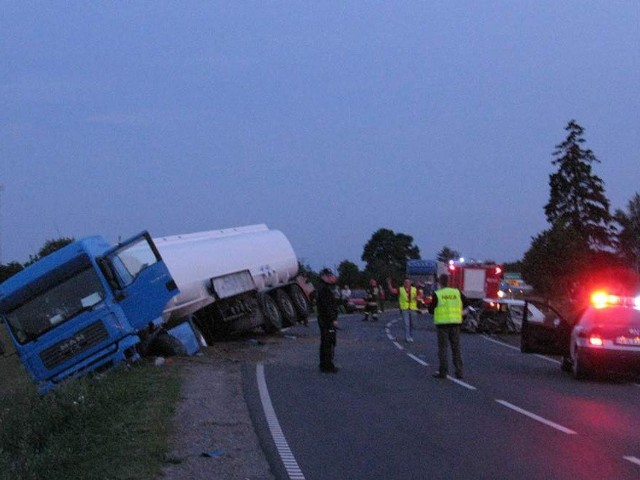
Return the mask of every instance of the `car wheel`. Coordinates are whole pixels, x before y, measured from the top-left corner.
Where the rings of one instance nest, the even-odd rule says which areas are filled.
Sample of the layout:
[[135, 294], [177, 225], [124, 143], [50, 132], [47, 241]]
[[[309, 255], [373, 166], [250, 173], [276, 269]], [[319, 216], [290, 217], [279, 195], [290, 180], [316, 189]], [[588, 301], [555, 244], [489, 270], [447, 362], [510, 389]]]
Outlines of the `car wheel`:
[[584, 364], [584, 359], [583, 359], [579, 349], [576, 346], [574, 353], [572, 361], [572, 373], [574, 378], [578, 380], [587, 378], [588, 374], [587, 368]]
[[573, 365], [570, 357], [565, 355], [562, 359], [561, 366], [561, 370], [565, 372], [572, 372], [572, 365]]

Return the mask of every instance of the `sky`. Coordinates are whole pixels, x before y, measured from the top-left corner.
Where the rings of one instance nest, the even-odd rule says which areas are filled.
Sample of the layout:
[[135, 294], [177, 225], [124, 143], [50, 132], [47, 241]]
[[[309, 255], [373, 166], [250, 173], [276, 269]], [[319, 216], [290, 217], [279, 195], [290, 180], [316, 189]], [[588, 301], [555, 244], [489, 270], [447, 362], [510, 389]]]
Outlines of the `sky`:
[[601, 162], [593, 170], [602, 178], [612, 209], [623, 209], [640, 188], [640, 4], [637, 0], [373, 1], [157, 1], [113, 2], [0, 0], [0, 263], [25, 262], [50, 239], [101, 235], [114, 243], [147, 229], [154, 237], [262, 223], [285, 233], [301, 261], [316, 270], [348, 260], [360, 265], [364, 245], [380, 227], [412, 236], [424, 259], [434, 258], [445, 245], [470, 258], [506, 262], [521, 259], [534, 237], [548, 227], [544, 214], [555, 147], [566, 138], [565, 126], [573, 118], [584, 128], [586, 144]]

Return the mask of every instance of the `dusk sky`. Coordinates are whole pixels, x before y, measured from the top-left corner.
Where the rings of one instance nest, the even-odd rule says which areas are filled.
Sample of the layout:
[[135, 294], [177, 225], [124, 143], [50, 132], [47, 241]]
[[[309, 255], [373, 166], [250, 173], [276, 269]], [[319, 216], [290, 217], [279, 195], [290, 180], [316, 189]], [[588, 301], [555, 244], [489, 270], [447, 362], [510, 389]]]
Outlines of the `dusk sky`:
[[602, 162], [593, 169], [603, 180], [612, 209], [623, 208], [640, 188], [640, 1], [603, 0], [475, 1], [166, 1], [118, 2], [0, 0], [0, 219], [0, 262], [24, 262], [50, 239], [97, 235], [116, 242], [145, 230], [159, 236], [262, 223], [286, 233], [300, 259], [315, 269], [349, 260], [361, 265], [363, 246], [380, 227], [411, 235], [424, 258], [434, 258], [444, 245], [469, 257], [503, 262], [521, 259], [532, 238], [547, 227], [543, 208], [548, 200], [554, 148], [566, 138], [565, 125], [573, 118], [585, 129], [586, 144]]

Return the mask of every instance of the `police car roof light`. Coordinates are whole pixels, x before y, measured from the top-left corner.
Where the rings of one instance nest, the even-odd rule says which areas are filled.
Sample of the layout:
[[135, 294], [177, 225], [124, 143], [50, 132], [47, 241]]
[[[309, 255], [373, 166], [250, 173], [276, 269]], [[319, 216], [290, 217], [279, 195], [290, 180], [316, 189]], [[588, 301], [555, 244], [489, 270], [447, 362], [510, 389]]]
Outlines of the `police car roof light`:
[[591, 303], [596, 309], [600, 309], [615, 306], [632, 307], [640, 309], [640, 296], [632, 297], [627, 297], [610, 294], [605, 291], [600, 290], [592, 293], [591, 298]]

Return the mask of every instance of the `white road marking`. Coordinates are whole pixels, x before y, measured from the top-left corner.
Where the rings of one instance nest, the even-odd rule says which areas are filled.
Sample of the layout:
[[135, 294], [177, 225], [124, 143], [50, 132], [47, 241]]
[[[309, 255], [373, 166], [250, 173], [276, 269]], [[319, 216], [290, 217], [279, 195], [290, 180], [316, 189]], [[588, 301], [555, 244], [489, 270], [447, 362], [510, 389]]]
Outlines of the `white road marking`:
[[264, 371], [264, 363], [258, 363], [256, 367], [256, 373], [260, 397], [264, 413], [273, 439], [276, 445], [276, 447], [290, 479], [295, 480], [304, 480], [305, 478], [295, 458], [292, 453], [281, 428], [273, 407], [268, 391]]
[[477, 390], [476, 387], [473, 386], [454, 377], [447, 375], [447, 379], [448, 379], [470, 390]]
[[501, 341], [492, 338], [486, 335], [482, 334], [481, 337], [482, 338], [486, 340], [497, 344], [502, 346], [513, 350], [520, 351], [520, 349], [519, 348]]
[[400, 350], [404, 350], [404, 347], [396, 341], [391, 342]]
[[639, 458], [632, 456], [624, 456], [623, 458], [628, 461], [640, 466], [640, 458]]
[[427, 366], [430, 365], [423, 360], [410, 353], [407, 353], [408, 356], [415, 361], [424, 366]]
[[[520, 351], [520, 348], [506, 343], [492, 338], [484, 334], [480, 337], [486, 340], [516, 351]], [[538, 354], [534, 354], [534, 356], [553, 363], [560, 364], [561, 362], [555, 359], [542, 355]]]
[[564, 433], [569, 434], [578, 434], [574, 431], [556, 423], [539, 416], [505, 401], [496, 399], [496, 401], [506, 407], [540, 422], [546, 425], [556, 429]]

